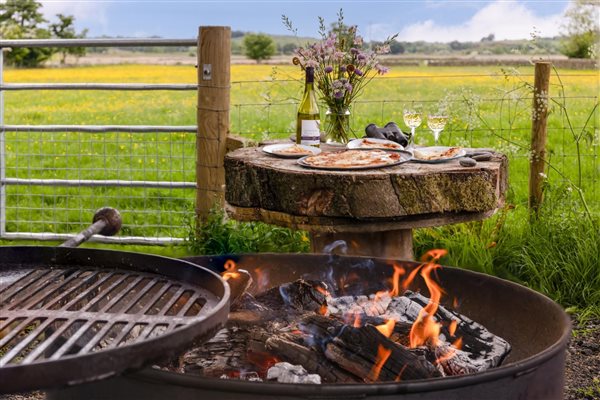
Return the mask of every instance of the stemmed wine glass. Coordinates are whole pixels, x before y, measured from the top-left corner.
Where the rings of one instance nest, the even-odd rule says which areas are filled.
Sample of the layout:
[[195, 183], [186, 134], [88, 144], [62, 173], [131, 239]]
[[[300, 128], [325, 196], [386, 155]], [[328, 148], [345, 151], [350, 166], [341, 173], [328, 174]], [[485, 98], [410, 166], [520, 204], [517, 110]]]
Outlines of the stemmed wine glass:
[[405, 107], [403, 114], [404, 123], [411, 129], [411, 133], [410, 142], [408, 147], [414, 147], [416, 143], [415, 140], [415, 132], [416, 128], [420, 126], [422, 121], [421, 112], [418, 106], [413, 104], [411, 107]]
[[441, 114], [428, 114], [427, 124], [429, 128], [434, 134], [435, 145], [439, 144], [438, 143], [439, 136], [441, 132], [444, 128], [448, 120], [448, 116]]

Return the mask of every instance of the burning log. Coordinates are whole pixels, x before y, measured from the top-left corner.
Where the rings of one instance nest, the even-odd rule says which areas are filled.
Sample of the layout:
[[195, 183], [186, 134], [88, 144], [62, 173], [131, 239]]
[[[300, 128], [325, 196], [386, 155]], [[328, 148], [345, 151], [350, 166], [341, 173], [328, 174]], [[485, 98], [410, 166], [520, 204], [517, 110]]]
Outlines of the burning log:
[[440, 376], [439, 371], [424, 357], [391, 341], [380, 333], [375, 326], [367, 325], [360, 328], [354, 328], [334, 319], [320, 316], [312, 315], [304, 318], [299, 326], [304, 332], [312, 334], [316, 342], [320, 345], [325, 357], [347, 371], [368, 382], [420, 379]]
[[263, 294], [257, 296], [256, 300], [273, 309], [290, 308], [299, 311], [309, 312], [310, 311], [323, 313], [327, 306], [328, 289], [326, 284], [319, 281], [298, 279], [296, 281], [280, 285], [279, 287], [271, 288]]

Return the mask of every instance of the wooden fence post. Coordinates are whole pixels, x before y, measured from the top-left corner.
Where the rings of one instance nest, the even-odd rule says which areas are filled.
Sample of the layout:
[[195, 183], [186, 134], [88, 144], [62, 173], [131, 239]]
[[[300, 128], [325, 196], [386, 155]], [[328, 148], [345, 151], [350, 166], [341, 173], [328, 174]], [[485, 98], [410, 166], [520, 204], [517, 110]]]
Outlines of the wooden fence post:
[[224, 162], [229, 124], [230, 94], [230, 71], [231, 31], [230, 27], [211, 26], [199, 28], [198, 45], [198, 83], [197, 132], [196, 147], [197, 151], [196, 160], [196, 180], [197, 184], [196, 207], [197, 220], [200, 221], [206, 217], [213, 206], [224, 206], [224, 187], [225, 183]]
[[547, 120], [549, 96], [548, 92], [549, 88], [549, 83], [552, 66], [551, 62], [536, 62], [535, 67], [534, 90], [533, 94], [532, 115], [532, 128], [530, 156], [529, 197], [529, 204], [530, 212], [532, 216], [536, 215], [542, 203], [543, 197], [543, 184], [546, 176], [545, 172], [547, 130]]

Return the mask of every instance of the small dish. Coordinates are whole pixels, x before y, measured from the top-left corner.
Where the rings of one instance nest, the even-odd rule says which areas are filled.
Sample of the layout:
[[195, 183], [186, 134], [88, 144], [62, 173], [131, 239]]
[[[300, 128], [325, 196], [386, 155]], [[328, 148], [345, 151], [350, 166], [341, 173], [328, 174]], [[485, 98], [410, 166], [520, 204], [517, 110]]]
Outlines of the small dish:
[[413, 155], [414, 157], [411, 161], [422, 163], [427, 163], [432, 164], [445, 162], [463, 157], [466, 155], [466, 150], [459, 147], [435, 146], [429, 147], [413, 148]]
[[399, 151], [404, 150], [404, 147], [398, 143], [390, 140], [377, 138], [362, 138], [360, 139], [355, 139], [351, 141], [347, 144], [347, 149], [370, 150], [374, 150]]
[[262, 151], [266, 153], [277, 157], [284, 158], [290, 158], [292, 159], [299, 158], [310, 155], [316, 155], [321, 153], [321, 149], [316, 147], [304, 145], [292, 144], [274, 144], [263, 147]]

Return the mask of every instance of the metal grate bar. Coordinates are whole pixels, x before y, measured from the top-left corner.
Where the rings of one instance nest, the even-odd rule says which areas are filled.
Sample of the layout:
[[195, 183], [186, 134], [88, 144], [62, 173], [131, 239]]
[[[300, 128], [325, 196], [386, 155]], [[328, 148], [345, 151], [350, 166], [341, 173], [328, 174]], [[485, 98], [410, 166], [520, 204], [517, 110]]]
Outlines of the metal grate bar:
[[85, 333], [94, 323], [103, 322], [107, 321], [89, 320], [84, 323], [81, 327], [76, 330], [68, 340], [49, 357], [50, 360], [56, 360], [63, 356], [75, 343], [75, 342], [81, 338], [81, 334]]
[[0, 184], [20, 186], [53, 186], [76, 187], [134, 187], [157, 188], [182, 189], [187, 188], [196, 188], [196, 182], [158, 181], [144, 181], [122, 180], [78, 180], [56, 179], [30, 179], [10, 178], [0, 179]]
[[123, 323], [119, 321], [115, 321], [111, 323], [106, 323], [76, 354], [80, 353], [85, 354], [87, 353], [98, 344], [113, 327], [118, 324]]
[[36, 328], [28, 333], [27, 337], [20, 340], [18, 344], [5, 354], [0, 360], [0, 367], [1, 367], [7, 364], [13, 359], [32, 342], [55, 320], [49, 318], [43, 322], [39, 324]]
[[[99, 287], [109, 279], [113, 277], [119, 275], [116, 273], [109, 273], [85, 291], [76, 296], [76, 297], [66, 304], [57, 309], [60, 310], [68, 310], [72, 306], [83, 299], [86, 296], [93, 290], [95, 290]], [[56, 303], [56, 302], [52, 304], [54, 305]]]
[[183, 294], [187, 289], [182, 286], [175, 293], [169, 301], [165, 304], [157, 315], [165, 315], [168, 311], [177, 301]]
[[75, 279], [79, 278], [82, 274], [86, 272], [85, 270], [64, 270], [63, 275], [69, 276], [61, 282], [54, 282], [50, 283], [59, 285], [51, 289], [46, 286], [40, 289], [38, 294], [36, 296], [34, 293], [28, 294], [26, 298], [22, 300], [19, 304], [11, 306], [11, 310], [15, 308], [15, 306], [19, 306], [23, 308], [29, 309], [49, 298], [53, 295], [58, 291], [63, 288]]
[[[101, 301], [104, 296], [108, 295], [117, 287], [127, 280], [132, 276], [128, 274], [124, 274], [115, 281], [108, 287], [101, 290], [90, 299], [88, 299], [88, 304], [85, 306], [80, 308], [80, 311], [90, 311]], [[85, 295], [83, 296], [91, 294], [93, 290], [87, 290], [87, 291], [81, 294]], [[96, 312], [99, 310], [94, 310], [91, 312]]]
[[62, 336], [64, 332], [68, 330], [76, 321], [69, 322], [65, 321], [61, 327], [57, 329], [49, 336], [37, 347], [29, 354], [26, 357], [21, 363], [26, 364], [34, 361], [53, 344], [55, 340]]
[[[98, 309], [98, 312], [110, 312], [111, 308], [114, 306], [126, 296], [130, 293], [130, 291], [142, 281], [146, 277], [142, 276], [138, 276], [138, 277], [128, 284], [125, 288], [121, 289], [120, 293], [116, 294], [114, 298], [113, 298], [106, 304], [102, 308]], [[107, 294], [111, 294], [108, 291]]]
[[[58, 304], [66, 298], [73, 293], [77, 292], [79, 290], [85, 285], [90, 283], [100, 275], [100, 271], [94, 271], [91, 275], [86, 278], [77, 285], [76, 285], [70, 289], [63, 293], [56, 299], [50, 303], [45, 306], [46, 309], [51, 309], [57, 304]], [[48, 297], [49, 297], [54, 293], [50, 293]]]
[[[183, 307], [181, 309], [177, 314], [179, 316], [185, 316], [186, 314], [195, 304], [201, 297], [198, 293], [194, 293], [189, 299], [187, 304]], [[202, 304], [197, 304], [200, 306], [200, 310], [201, 310], [203, 306]]]
[[154, 278], [147, 283], [129, 302], [130, 306], [124, 307], [122, 312], [126, 313], [138, 304], [138, 302], [156, 286], [166, 281]]
[[[48, 284], [50, 284], [64, 274], [70, 270], [57, 269], [55, 270], [45, 270], [41, 276], [37, 277], [35, 281], [31, 282], [18, 291], [13, 294], [9, 297], [5, 296], [5, 306], [1, 309], [7, 309], [11, 310], [15, 308], [24, 301], [28, 300], [30, 296], [34, 296], [41, 291], [45, 290]], [[11, 303], [12, 300], [16, 300], [16, 302]]]
[[0, 131], [11, 132], [91, 132], [95, 133], [108, 132], [126, 132], [130, 133], [159, 132], [182, 132], [197, 133], [197, 126], [171, 126], [159, 125], [155, 126], [135, 125], [0, 125]]
[[154, 91], [158, 90], [179, 91], [190, 91], [199, 89], [197, 84], [148, 84], [144, 83], [136, 84], [102, 83], [32, 83], [20, 83], [18, 84], [0, 84], [0, 90], [9, 91], [38, 90], [109, 90]]
[[[11, 329], [9, 333], [0, 340], [0, 349], [4, 346], [17, 336], [26, 326], [34, 322], [35, 319], [37, 319], [35, 316], [30, 318], [26, 318], [18, 324], [15, 328]], [[10, 323], [6, 324], [2, 330], [6, 329], [18, 318], [13, 318]]]
[[[10, 298], [17, 292], [34, 283], [36, 279], [45, 274], [45, 270], [32, 270], [25, 275], [18, 279], [1, 292], [2, 296], [0, 299], [0, 307], [4, 308]], [[25, 282], [30, 281], [27, 283]]]
[[[151, 309], [160, 299], [160, 298], [174, 285], [167, 283], [149, 300], [148, 304], [138, 313], [144, 315], [148, 313]], [[130, 311], [131, 307], [126, 311], [126, 312]]]
[[14, 48], [53, 47], [65, 48], [68, 47], [136, 47], [140, 46], [149, 47], [191, 47], [199, 45], [197, 38], [189, 39], [158, 39], [154, 38], [144, 39], [120, 39], [31, 39], [9, 40], [0, 40], [0, 48], [10, 47]]
[[119, 345], [134, 327], [136, 323], [131, 321], [124, 326], [122, 328], [121, 332], [114, 338], [112, 342], [113, 346], [109, 346], [106, 348], [116, 347], [120, 346]]

